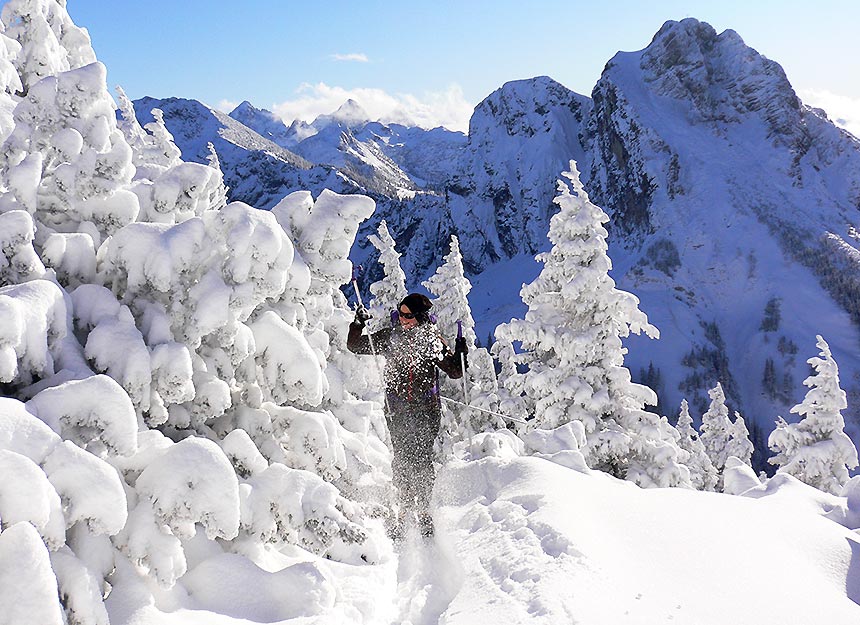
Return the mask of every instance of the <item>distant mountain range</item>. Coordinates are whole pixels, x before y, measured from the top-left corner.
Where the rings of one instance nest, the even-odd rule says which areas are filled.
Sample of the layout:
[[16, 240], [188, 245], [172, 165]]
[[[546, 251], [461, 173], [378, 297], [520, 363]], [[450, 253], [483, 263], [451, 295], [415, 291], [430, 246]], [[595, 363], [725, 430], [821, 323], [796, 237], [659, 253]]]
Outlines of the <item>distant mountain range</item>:
[[[706, 407], [707, 389], [722, 381], [732, 406], [756, 426], [759, 446], [777, 415], [782, 415], [805, 394], [806, 359], [815, 355], [815, 334], [825, 335], [840, 366], [842, 385], [849, 394], [848, 429], [856, 443], [860, 435], [860, 141], [799, 100], [780, 66], [749, 48], [733, 30], [717, 34], [709, 24], [689, 19], [665, 24], [644, 51], [615, 54], [589, 97], [574, 93], [547, 76], [505, 84], [476, 106], [467, 135], [439, 128], [430, 130], [374, 121], [352, 100], [330, 115], [287, 126], [273, 114], [244, 102], [227, 116], [193, 100], [143, 98], [134, 104], [141, 123], [151, 120], [150, 110], [159, 107], [186, 160], [206, 162], [208, 141], [215, 144], [232, 198], [268, 209], [290, 190], [305, 189], [368, 194], [377, 201], [377, 213], [362, 228], [366, 236], [385, 218], [403, 256], [403, 266], [413, 286], [432, 273], [446, 251], [450, 234], [458, 234], [473, 289], [472, 303], [481, 336], [522, 309], [518, 294], [522, 282], [538, 273], [532, 255], [544, 249], [557, 178], [570, 159], [576, 160], [591, 199], [610, 213], [610, 251], [617, 283], [641, 298], [641, 307], [662, 333], [661, 340], [630, 339], [627, 363], [635, 377], [657, 389], [664, 414], [674, 415], [684, 396], [699, 413]], [[353, 258], [376, 271], [371, 247], [361, 233]]]

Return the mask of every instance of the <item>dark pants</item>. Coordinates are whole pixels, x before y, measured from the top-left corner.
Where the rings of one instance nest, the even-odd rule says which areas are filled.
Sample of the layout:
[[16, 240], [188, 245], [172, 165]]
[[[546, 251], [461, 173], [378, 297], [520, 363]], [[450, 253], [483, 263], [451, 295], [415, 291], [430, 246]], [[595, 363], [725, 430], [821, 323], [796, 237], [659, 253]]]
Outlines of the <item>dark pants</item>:
[[393, 482], [399, 493], [401, 516], [415, 512], [419, 517], [428, 513], [435, 477], [433, 462], [434, 458], [434, 443], [440, 428], [441, 418], [441, 411], [434, 398], [419, 402], [405, 402], [389, 395], [389, 411], [387, 421], [391, 437], [393, 455], [392, 462]]

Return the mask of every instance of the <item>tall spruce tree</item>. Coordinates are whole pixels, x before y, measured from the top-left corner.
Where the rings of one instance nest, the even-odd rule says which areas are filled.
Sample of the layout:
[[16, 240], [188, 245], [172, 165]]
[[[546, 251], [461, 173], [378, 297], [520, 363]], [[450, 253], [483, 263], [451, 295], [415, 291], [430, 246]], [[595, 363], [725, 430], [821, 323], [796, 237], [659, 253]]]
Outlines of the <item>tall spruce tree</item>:
[[612, 265], [607, 253], [606, 213], [590, 201], [582, 185], [574, 162], [563, 176], [567, 181], [559, 181], [556, 202], [560, 210], [551, 220], [548, 236], [553, 245], [551, 250], [536, 257], [544, 266], [538, 278], [521, 289], [522, 301], [529, 307], [524, 319], [515, 319], [498, 327], [495, 333], [500, 342], [521, 343], [529, 370], [505, 385], [512, 389], [521, 384], [530, 411], [535, 415], [534, 427], [553, 429], [574, 420], [581, 421], [588, 437], [583, 453], [589, 465], [646, 486], [689, 485], [689, 471], [678, 461], [681, 454], [668, 421], [644, 409], [645, 404], [656, 405], [656, 394], [647, 387], [633, 383], [624, 362], [623, 338], [634, 332], [656, 337], [660, 334], [638, 307], [638, 298], [617, 288], [608, 273]]

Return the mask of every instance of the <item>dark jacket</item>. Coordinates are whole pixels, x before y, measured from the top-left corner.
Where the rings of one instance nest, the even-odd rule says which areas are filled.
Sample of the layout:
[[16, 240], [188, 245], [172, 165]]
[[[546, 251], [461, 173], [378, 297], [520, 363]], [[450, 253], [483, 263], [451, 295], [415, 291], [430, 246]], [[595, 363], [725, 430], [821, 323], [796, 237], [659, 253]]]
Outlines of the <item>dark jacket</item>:
[[[373, 343], [376, 353], [386, 359], [384, 378], [389, 398], [408, 404], [438, 404], [437, 367], [454, 380], [463, 376], [459, 357], [450, 350], [433, 324], [423, 323], [406, 331], [399, 326], [380, 330], [372, 334]], [[351, 351], [358, 354], [371, 354], [370, 340], [359, 323], [351, 323], [346, 347]]]

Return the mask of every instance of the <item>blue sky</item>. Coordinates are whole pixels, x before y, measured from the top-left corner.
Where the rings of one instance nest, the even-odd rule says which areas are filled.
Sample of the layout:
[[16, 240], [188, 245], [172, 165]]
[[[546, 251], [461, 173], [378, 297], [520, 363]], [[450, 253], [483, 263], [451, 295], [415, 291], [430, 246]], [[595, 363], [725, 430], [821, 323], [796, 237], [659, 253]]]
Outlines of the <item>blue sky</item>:
[[400, 106], [425, 122], [440, 121], [463, 129], [473, 106], [507, 81], [547, 74], [577, 92], [589, 95], [606, 62], [619, 50], [643, 49], [666, 20], [693, 17], [708, 22], [719, 31], [734, 28], [751, 47], [782, 64], [802, 99], [827, 109], [831, 115], [853, 116], [852, 107], [860, 102], [860, 39], [856, 31], [860, 18], [860, 3], [853, 1], [674, 1], [471, 1], [399, 2], [376, 0], [297, 2], [286, 0], [249, 0], [242, 2], [215, 0], [112, 0], [68, 0], [68, 9], [75, 22], [89, 30], [98, 58], [107, 65], [109, 86], [120, 84], [133, 99], [141, 96], [194, 98], [225, 110], [245, 99], [287, 117], [311, 119], [353, 96], [373, 115], [387, 107]]

